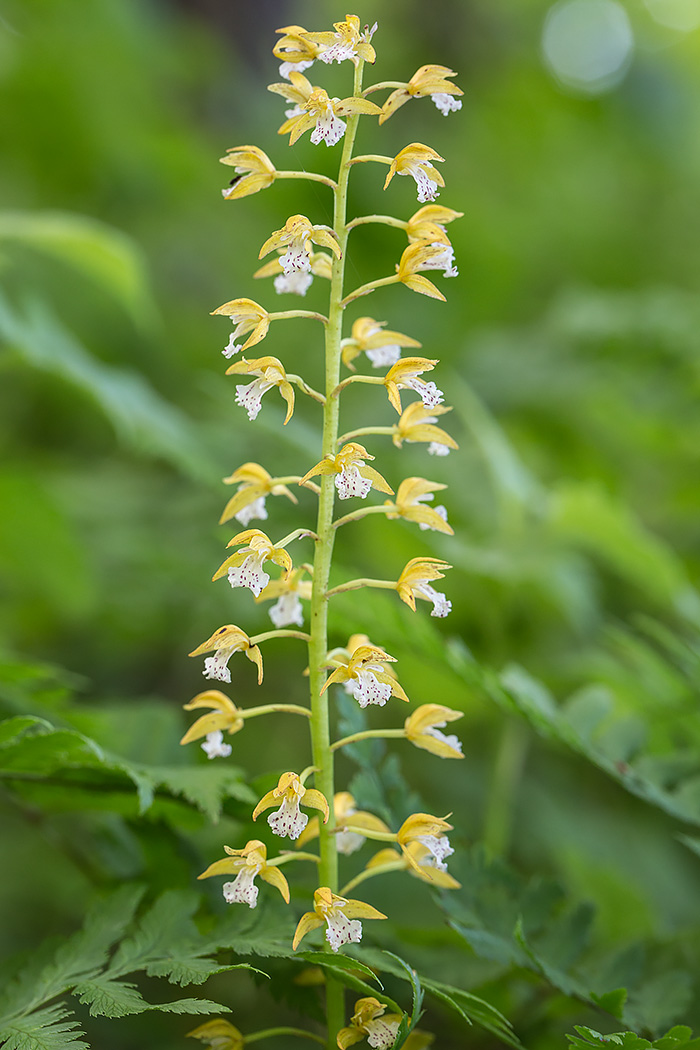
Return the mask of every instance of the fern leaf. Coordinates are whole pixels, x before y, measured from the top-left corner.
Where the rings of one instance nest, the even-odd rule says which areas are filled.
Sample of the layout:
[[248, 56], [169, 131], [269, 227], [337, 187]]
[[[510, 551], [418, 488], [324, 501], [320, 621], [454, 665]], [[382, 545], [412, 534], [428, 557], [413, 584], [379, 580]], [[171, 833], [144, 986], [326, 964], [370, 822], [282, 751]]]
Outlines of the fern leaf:
[[4, 1050], [89, 1050], [89, 1045], [85, 1040], [77, 1022], [67, 1009], [58, 1003], [17, 1020], [4, 1027], [0, 1027], [0, 1042]]

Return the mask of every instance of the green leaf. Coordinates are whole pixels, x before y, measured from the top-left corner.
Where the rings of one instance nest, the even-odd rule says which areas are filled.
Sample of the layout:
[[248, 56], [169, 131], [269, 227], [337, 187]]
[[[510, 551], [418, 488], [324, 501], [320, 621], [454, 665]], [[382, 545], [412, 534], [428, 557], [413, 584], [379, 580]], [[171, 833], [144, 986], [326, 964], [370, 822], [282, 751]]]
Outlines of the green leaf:
[[12, 241], [19, 242], [69, 263], [91, 280], [100, 284], [117, 299], [139, 324], [152, 323], [154, 307], [149, 293], [145, 259], [135, 241], [122, 232], [94, 218], [82, 215], [51, 211], [27, 213], [0, 211], [0, 241]]
[[296, 957], [301, 958], [309, 963], [329, 970], [338, 976], [342, 973], [362, 974], [375, 982], [382, 991], [384, 986], [374, 971], [359, 960], [341, 953], [333, 954], [324, 951], [320, 952], [309, 951], [301, 953], [297, 952]]
[[4, 1050], [89, 1050], [89, 1045], [85, 1040], [78, 1023], [66, 1008], [57, 1003], [26, 1017], [18, 1019], [4, 1027], [0, 1024], [0, 1039]]
[[133, 983], [118, 981], [103, 975], [95, 979], [83, 982], [75, 986], [73, 992], [82, 1004], [89, 1005], [90, 1016], [122, 1017], [127, 1015], [141, 1013], [149, 1009], [149, 1005], [140, 994]]

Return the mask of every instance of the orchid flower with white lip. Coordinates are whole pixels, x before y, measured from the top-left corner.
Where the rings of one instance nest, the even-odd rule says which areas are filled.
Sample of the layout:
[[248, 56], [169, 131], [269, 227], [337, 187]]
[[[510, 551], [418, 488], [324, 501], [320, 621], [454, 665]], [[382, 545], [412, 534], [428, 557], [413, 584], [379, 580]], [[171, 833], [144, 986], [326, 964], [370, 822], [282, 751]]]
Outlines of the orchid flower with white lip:
[[[343, 830], [349, 822], [369, 832], [375, 831], [384, 834], [390, 833], [388, 826], [379, 818], [368, 812], [357, 810], [354, 798], [350, 792], [336, 792], [333, 801], [336, 845], [339, 853], [350, 855], [362, 847], [366, 841], [366, 836], [355, 830], [351, 831]], [[297, 841], [297, 847], [304, 846], [319, 835], [319, 818], [313, 817]]]
[[377, 1050], [389, 1050], [393, 1047], [402, 1018], [401, 1014], [385, 1014], [387, 1007], [371, 996], [355, 1001], [355, 1011], [351, 1019], [350, 1026], [342, 1028], [337, 1034], [337, 1046], [343, 1050], [366, 1038], [369, 1045]]
[[376, 104], [363, 97], [331, 98], [323, 88], [315, 87], [299, 72], [290, 72], [289, 77], [291, 84], [271, 84], [267, 89], [280, 95], [294, 104], [294, 110], [285, 112], [288, 118], [278, 130], [279, 134], [290, 134], [290, 145], [294, 144], [305, 131], [312, 130], [311, 143], [316, 144], [323, 140], [329, 146], [336, 144], [345, 133], [346, 123], [340, 118], [360, 114], [380, 115], [381, 110]]
[[347, 684], [352, 694], [362, 708], [372, 704], [383, 706], [393, 694], [408, 703], [408, 697], [394, 675], [390, 674], [385, 665], [396, 662], [396, 658], [392, 657], [379, 647], [371, 645], [362, 645], [355, 649], [347, 663], [335, 668], [329, 676], [321, 690], [321, 695], [334, 683]]
[[448, 456], [450, 452], [450, 447], [449, 445], [439, 442], [432, 441], [429, 445], [427, 450], [428, 454], [440, 457]]
[[[397, 447], [401, 447], [404, 441], [410, 443], [423, 442], [430, 443], [428, 450], [429, 454], [447, 455], [451, 449], [459, 448], [457, 444], [448, 433], [435, 425], [439, 416], [452, 411], [451, 407], [442, 405], [427, 409], [420, 400], [407, 405], [394, 429], [392, 440]], [[433, 445], [445, 448], [445, 452], [430, 452]]]
[[223, 874], [236, 874], [234, 882], [223, 883], [223, 895], [227, 903], [245, 903], [251, 908], [257, 907], [258, 887], [254, 885], [254, 879], [258, 876], [278, 889], [287, 904], [290, 898], [287, 880], [277, 866], [267, 862], [267, 847], [259, 840], [249, 840], [243, 849], [235, 850], [225, 845], [224, 850], [229, 856], [210, 865], [198, 878], [202, 879]]
[[255, 808], [252, 815], [253, 822], [261, 812], [281, 802], [279, 809], [268, 816], [267, 820], [274, 834], [283, 837], [287, 836], [293, 840], [298, 838], [308, 823], [308, 816], [300, 812], [300, 805], [317, 809], [322, 812], [325, 824], [329, 818], [329, 805], [324, 795], [316, 789], [306, 788], [297, 773], [287, 772], [280, 777], [276, 787], [264, 795]]
[[420, 342], [399, 332], [385, 329], [386, 322], [378, 322], [370, 317], [361, 317], [353, 323], [350, 337], [341, 341], [341, 357], [344, 364], [354, 371], [353, 360], [364, 351], [375, 368], [393, 365], [400, 359], [402, 347], [420, 348]]
[[443, 617], [448, 615], [452, 608], [451, 603], [443, 593], [437, 591], [430, 586], [430, 582], [444, 577], [444, 573], [439, 570], [452, 567], [446, 562], [433, 558], [414, 558], [409, 561], [402, 571], [396, 584], [396, 588], [400, 598], [415, 611], [415, 601], [417, 597], [431, 601], [434, 605], [430, 616]]
[[452, 535], [453, 531], [447, 520], [447, 513], [445, 507], [427, 507], [425, 501], [432, 501], [435, 492], [445, 489], [447, 485], [431, 482], [418, 476], [404, 479], [397, 492], [395, 502], [386, 501], [384, 505], [392, 509], [387, 511], [387, 518], [391, 520], [399, 517], [418, 523], [421, 529], [430, 529]]
[[[212, 311], [212, 315], [222, 315], [230, 317], [235, 327], [227, 347], [223, 352], [225, 356], [229, 357], [240, 350], [245, 351], [265, 338], [269, 329], [270, 320], [268, 312], [259, 304], [247, 298], [239, 298], [226, 303]], [[250, 332], [247, 340], [239, 347], [235, 342], [238, 338]]]
[[464, 93], [448, 79], [458, 75], [447, 67], [431, 64], [420, 67], [406, 84], [392, 92], [383, 105], [379, 124], [384, 123], [399, 108], [411, 99], [429, 96], [443, 116], [462, 108], [462, 102], [454, 97]]
[[280, 75], [287, 80], [292, 72], [300, 72], [312, 66], [319, 53], [319, 47], [306, 37], [306, 31], [302, 26], [292, 25], [275, 30], [282, 37], [273, 48], [273, 53], [275, 57], [282, 60], [280, 67]]
[[365, 499], [372, 487], [393, 496], [393, 491], [384, 478], [373, 468], [366, 465], [364, 461], [374, 459], [360, 443], [350, 442], [342, 447], [335, 456], [329, 455], [308, 471], [300, 481], [300, 485], [317, 475], [334, 475], [335, 486], [340, 499], [346, 499], [356, 496]]
[[390, 402], [399, 414], [402, 414], [400, 394], [400, 389], [411, 389], [420, 395], [424, 407], [431, 410], [437, 407], [444, 399], [443, 391], [438, 388], [434, 382], [427, 382], [422, 379], [422, 374], [427, 371], [432, 370], [438, 362], [433, 360], [417, 357], [400, 359], [389, 371], [384, 378], [384, 382]]
[[350, 900], [332, 892], [329, 887], [319, 887], [314, 894], [314, 910], [303, 915], [297, 926], [292, 946], [295, 951], [304, 936], [313, 929], [326, 925], [326, 939], [332, 951], [337, 952], [342, 945], [348, 943], [360, 943], [362, 936], [362, 925], [359, 919], [386, 919], [385, 915], [370, 905], [356, 900]]
[[[227, 663], [235, 652], [244, 652], [248, 659], [255, 663], [258, 669], [258, 683], [262, 682], [262, 657], [258, 646], [252, 644], [248, 635], [237, 626], [229, 624], [220, 628], [208, 639], [187, 655], [194, 657], [208, 652], [215, 651], [215, 655], [205, 660], [204, 677], [230, 683], [232, 677]], [[223, 727], [218, 725], [210, 727], [214, 729]]]
[[269, 157], [259, 147], [247, 145], [228, 149], [226, 157], [220, 158], [220, 163], [234, 167], [236, 176], [231, 186], [222, 190], [223, 197], [228, 200], [238, 199], [257, 192], [271, 186], [276, 176], [276, 170]]
[[372, 64], [376, 61], [376, 54], [370, 42], [377, 27], [376, 21], [371, 29], [366, 25], [363, 32], [360, 31], [360, 19], [354, 15], [347, 15], [345, 21], [334, 23], [334, 32], [308, 32], [303, 34], [303, 39], [319, 49], [318, 58], [325, 63], [340, 62], [350, 59], [356, 67], [359, 59]]
[[287, 248], [279, 260], [283, 273], [288, 276], [295, 273], [309, 271], [311, 267], [311, 252], [312, 242], [330, 249], [339, 258], [341, 253], [339, 245], [333, 233], [323, 226], [312, 224], [306, 216], [297, 214], [288, 218], [282, 228], [273, 232], [260, 249], [259, 258], [263, 257], [275, 248]]
[[330, 280], [332, 275], [332, 261], [330, 256], [323, 252], [315, 253], [311, 252], [309, 256], [309, 270], [301, 270], [285, 274], [280, 257], [265, 264], [253, 274], [254, 278], [274, 277], [273, 285], [277, 294], [294, 294], [304, 297], [315, 276]]
[[270, 581], [270, 577], [263, 569], [264, 563], [269, 560], [281, 567], [286, 577], [292, 572], [292, 560], [289, 554], [282, 546], [276, 547], [265, 533], [257, 529], [249, 529], [236, 535], [227, 545], [244, 544], [238, 551], [225, 560], [213, 576], [214, 581], [226, 575], [232, 588], [243, 587], [249, 588], [257, 599]]
[[276, 484], [274, 479], [259, 463], [247, 462], [222, 481], [228, 485], [239, 483], [239, 487], [234, 495], [228, 502], [219, 520], [219, 524], [224, 524], [234, 516], [244, 527], [253, 519], [267, 520], [268, 515], [265, 505], [265, 501], [268, 495], [283, 495], [296, 504], [298, 500], [285, 484]]
[[424, 876], [426, 865], [420, 870], [420, 865], [414, 854], [406, 849], [410, 844], [417, 841], [428, 850], [434, 859], [434, 866], [441, 872], [448, 870], [444, 860], [454, 852], [445, 833], [454, 829], [446, 820], [424, 813], [417, 813], [410, 816], [402, 825], [397, 834], [397, 841], [404, 855], [413, 869], [418, 871], [419, 875]]
[[287, 410], [284, 422], [285, 426], [293, 413], [295, 401], [294, 389], [289, 381], [285, 369], [277, 357], [267, 356], [255, 359], [244, 359], [229, 366], [225, 375], [238, 374], [245, 374], [257, 376], [250, 384], [236, 384], [235, 403], [246, 409], [250, 421], [255, 420], [261, 409], [262, 398], [266, 392], [274, 387], [278, 388], [287, 405]]
[[423, 203], [434, 200], [439, 195], [437, 187], [445, 187], [444, 179], [440, 173], [434, 166], [433, 161], [443, 162], [444, 158], [431, 148], [421, 143], [411, 143], [400, 151], [392, 161], [384, 185], [386, 190], [394, 175], [409, 175], [414, 178], [418, 192], [418, 202]]

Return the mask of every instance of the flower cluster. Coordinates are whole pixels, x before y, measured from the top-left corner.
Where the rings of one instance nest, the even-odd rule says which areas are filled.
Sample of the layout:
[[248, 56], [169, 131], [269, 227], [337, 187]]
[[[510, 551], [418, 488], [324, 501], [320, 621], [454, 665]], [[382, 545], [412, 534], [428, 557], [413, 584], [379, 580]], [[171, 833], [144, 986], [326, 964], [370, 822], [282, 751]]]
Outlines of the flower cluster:
[[[233, 298], [212, 312], [230, 319], [234, 326], [223, 352], [227, 375], [242, 377], [231, 397], [253, 423], [259, 416], [264, 395], [276, 387], [286, 406], [284, 425], [292, 418], [297, 390], [315, 402], [324, 438], [294, 474], [276, 476], [258, 462], [243, 462], [223, 482], [235, 488], [220, 517], [221, 525], [235, 520], [243, 528], [226, 545], [233, 549], [212, 577], [267, 604], [273, 629], [251, 636], [233, 623], [219, 628], [189, 654], [204, 657], [204, 677], [233, 685], [230, 657], [242, 652], [263, 678], [261, 644], [280, 638], [297, 638], [308, 646], [309, 705], [274, 702], [255, 707], [240, 706], [217, 688], [198, 693], [185, 709], [199, 713], [181, 743], [199, 742], [208, 759], [226, 758], [249, 717], [293, 714], [308, 721], [314, 765], [297, 772], [289, 769], [270, 782], [249, 817], [267, 816], [255, 829], [271, 841], [253, 838], [208, 866], [199, 877], [226, 876], [222, 891], [226, 903], [258, 906], [258, 878], [272, 886], [289, 905], [290, 889], [280, 867], [296, 860], [318, 865], [312, 907], [299, 917], [291, 947], [319, 929], [332, 953], [363, 938], [362, 921], [387, 919], [374, 905], [346, 895], [354, 886], [382, 874], [401, 873], [445, 889], [459, 885], [446, 866], [452, 853], [449, 819], [418, 811], [393, 825], [359, 806], [349, 791], [335, 791], [334, 754], [366, 737], [400, 738], [437, 758], [463, 759], [462, 743], [455, 735], [441, 732], [463, 713], [433, 701], [419, 705], [394, 729], [363, 729], [334, 741], [333, 686], [338, 686], [363, 710], [411, 702], [396, 673], [397, 658], [366, 635], [353, 635], [344, 647], [329, 647], [325, 606], [338, 593], [376, 588], [392, 591], [414, 613], [418, 599], [431, 605], [431, 616], [444, 619], [452, 609], [450, 600], [433, 586], [451, 565], [432, 553], [415, 556], [391, 580], [348, 579], [331, 587], [332, 553], [339, 526], [373, 513], [420, 530], [421, 542], [440, 544], [454, 532], [445, 506], [434, 499], [446, 486], [418, 475], [390, 481], [372, 465], [376, 456], [359, 439], [390, 435], [395, 448], [417, 443], [439, 458], [458, 446], [441, 424], [450, 407], [432, 375], [439, 361], [421, 356], [422, 342], [371, 316], [356, 317], [347, 329], [344, 312], [356, 300], [392, 283], [440, 302], [446, 299], [435, 280], [459, 275], [447, 227], [462, 214], [435, 201], [445, 184], [440, 153], [422, 142], [409, 142], [394, 156], [352, 156], [358, 124], [369, 117], [383, 124], [411, 100], [429, 97], [444, 116], [462, 107], [452, 69], [424, 64], [408, 81], [362, 86], [364, 64], [375, 62], [372, 29], [350, 14], [327, 31], [310, 31], [299, 25], [282, 27], [274, 50], [283, 80], [268, 87], [287, 104], [279, 131], [293, 146], [308, 130], [312, 146], [344, 144], [337, 177], [279, 168], [257, 145], [233, 146], [221, 159], [235, 175], [222, 194], [228, 203], [271, 188], [286, 179], [314, 181], [334, 194], [333, 226], [295, 212], [255, 250], [263, 263], [253, 277], [273, 277], [275, 293], [305, 296], [316, 276], [331, 284], [327, 314], [304, 310], [271, 311], [250, 298]], [[325, 331], [325, 388], [318, 392], [293, 371], [286, 356], [247, 356], [269, 334], [273, 322], [301, 317], [321, 323]], [[373, 996], [358, 1000], [348, 1025], [339, 984], [327, 976], [327, 1010], [331, 1035], [341, 1050], [365, 1039], [371, 1047], [392, 1047], [403, 1018]], [[394, 176], [411, 176], [421, 207], [406, 220], [377, 214], [346, 221], [348, 181], [356, 163], [384, 165], [383, 187], [391, 193]], [[394, 272], [348, 291], [344, 286], [350, 232], [369, 222], [403, 229], [407, 244], [397, 254]], [[250, 522], [274, 522], [281, 495], [301, 514], [307, 502], [317, 501], [316, 521], [276, 540]], [[359, 386], [393, 421], [340, 433], [339, 419]], [[189, 1033], [209, 1046], [239, 1048], [248, 1039], [226, 1021], [210, 1021]], [[324, 64], [349, 62], [353, 77], [352, 90], [339, 99], [313, 81]], [[338, 856], [353, 858], [373, 840], [382, 846], [343, 887], [338, 880]], [[312, 541], [315, 551], [308, 561], [295, 560], [287, 548], [296, 540]], [[270, 842], [281, 839], [297, 846], [269, 856]], [[382, 106], [367, 97], [379, 91], [389, 92]], [[337, 515], [337, 501], [351, 501], [349, 513]], [[427, 1045], [415, 1031], [405, 1045]], [[318, 840], [318, 854], [300, 849]]]

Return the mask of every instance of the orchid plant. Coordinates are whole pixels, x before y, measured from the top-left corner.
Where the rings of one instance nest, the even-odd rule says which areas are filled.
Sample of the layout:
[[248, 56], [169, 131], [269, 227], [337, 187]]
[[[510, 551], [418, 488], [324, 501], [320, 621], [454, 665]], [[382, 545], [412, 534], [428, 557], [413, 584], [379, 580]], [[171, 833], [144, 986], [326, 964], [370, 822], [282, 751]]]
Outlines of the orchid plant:
[[[377, 118], [380, 126], [410, 100], [429, 96], [444, 116], [462, 107], [452, 69], [425, 64], [406, 82], [379, 82], [363, 88], [364, 66], [375, 61], [372, 30], [350, 14], [330, 31], [310, 32], [299, 26], [284, 27], [274, 48], [283, 80], [268, 87], [288, 104], [280, 131], [291, 144], [309, 131], [312, 143], [342, 147], [336, 179], [306, 171], [279, 170], [258, 146], [232, 147], [221, 160], [235, 175], [222, 195], [229, 203], [273, 187], [281, 179], [306, 179], [325, 185], [334, 197], [332, 227], [295, 213], [263, 242], [259, 258], [278, 253], [253, 275], [274, 278], [275, 293], [303, 296], [316, 276], [331, 282], [327, 315], [304, 310], [271, 311], [249, 298], [235, 298], [212, 311], [230, 318], [234, 328], [222, 355], [231, 362], [225, 374], [236, 376], [235, 401], [254, 422], [266, 394], [276, 388], [286, 404], [285, 426], [292, 418], [297, 391], [316, 401], [322, 420], [322, 438], [315, 463], [305, 463], [298, 474], [276, 477], [255, 461], [242, 464], [223, 482], [238, 486], [223, 511], [221, 523], [234, 519], [244, 528], [227, 543], [233, 550], [213, 576], [270, 604], [271, 630], [252, 636], [235, 624], [220, 626], [189, 655], [205, 655], [204, 678], [226, 685], [232, 682], [231, 657], [243, 652], [263, 682], [262, 644], [284, 636], [299, 639], [308, 649], [309, 706], [278, 702], [243, 710], [218, 688], [200, 692], [185, 708], [200, 713], [181, 743], [199, 741], [209, 760], [225, 759], [248, 718], [283, 713], [308, 720], [313, 765], [287, 770], [254, 807], [253, 820], [272, 809], [265, 819], [273, 835], [301, 846], [317, 841], [317, 852], [286, 850], [268, 858], [268, 845], [257, 839], [224, 848], [225, 857], [210, 864], [200, 877], [226, 876], [222, 892], [227, 903], [257, 907], [259, 876], [289, 903], [290, 891], [281, 867], [299, 859], [318, 865], [318, 885], [309, 908], [299, 919], [291, 948], [318, 929], [323, 931], [324, 950], [333, 953], [363, 939], [363, 921], [387, 918], [368, 900], [346, 895], [379, 875], [402, 870], [443, 889], [459, 886], [447, 870], [451, 824], [444, 818], [418, 811], [393, 830], [373, 813], [358, 811], [351, 793], [337, 789], [333, 759], [339, 750], [365, 737], [401, 738], [441, 759], [462, 759], [461, 741], [441, 731], [461, 713], [431, 701], [415, 707], [396, 729], [367, 729], [333, 740], [332, 685], [338, 685], [363, 708], [410, 701], [393, 668], [397, 661], [376, 639], [356, 634], [341, 649], [330, 644], [327, 619], [328, 603], [341, 592], [374, 588], [393, 589], [414, 614], [417, 598], [431, 605], [430, 616], [444, 618], [452, 610], [448, 597], [433, 586], [451, 566], [438, 558], [416, 557], [396, 569], [396, 579], [351, 579], [330, 587], [334, 545], [339, 527], [373, 513], [414, 523], [420, 528], [452, 534], [445, 507], [432, 502], [446, 485], [420, 477], [405, 478], [395, 487], [371, 464], [376, 458], [359, 440], [387, 435], [399, 449], [406, 442], [424, 443], [430, 456], [443, 457], [458, 445], [439, 424], [449, 409], [432, 375], [438, 360], [417, 356], [421, 343], [367, 315], [356, 319], [348, 331], [344, 311], [354, 301], [390, 284], [401, 283], [409, 290], [444, 302], [445, 296], [425, 274], [431, 271], [458, 276], [447, 226], [462, 214], [435, 202], [446, 182], [435, 165], [444, 159], [428, 145], [411, 141], [395, 156], [353, 154], [360, 118]], [[426, 1046], [429, 1039], [415, 1028], [417, 1013], [404, 1020], [376, 998], [363, 997], [347, 1012], [343, 983], [326, 973], [326, 1035], [308, 1034], [326, 1046], [344, 1048], [365, 1039], [371, 1047]], [[325, 387], [319, 392], [274, 356], [249, 356], [266, 337], [272, 322], [305, 317], [319, 322], [325, 336]], [[358, 162], [387, 168], [383, 187], [388, 190], [395, 175], [414, 178], [420, 207], [407, 221], [388, 215], [347, 216], [348, 181]], [[394, 273], [347, 291], [345, 277], [350, 230], [369, 222], [404, 229], [408, 242]], [[384, 388], [395, 421], [341, 432], [340, 413], [344, 391], [357, 382]], [[313, 492], [319, 505], [316, 520], [275, 541], [250, 523], [275, 518], [267, 497], [283, 496], [297, 505], [293, 486]], [[304, 74], [325, 64], [348, 62], [353, 72], [352, 92], [345, 99], [333, 98]], [[189, 1033], [209, 1047], [235, 1048], [263, 1034], [243, 1035], [227, 1021], [217, 1018]], [[369, 839], [382, 847], [343, 886], [339, 873], [339, 855], [354, 855]], [[303, 539], [314, 542], [311, 561], [295, 561], [289, 549]], [[348, 513], [337, 512], [336, 501], [357, 501]], [[388, 497], [383, 503], [369, 501], [376, 492]], [[389, 92], [382, 106], [372, 98]]]

